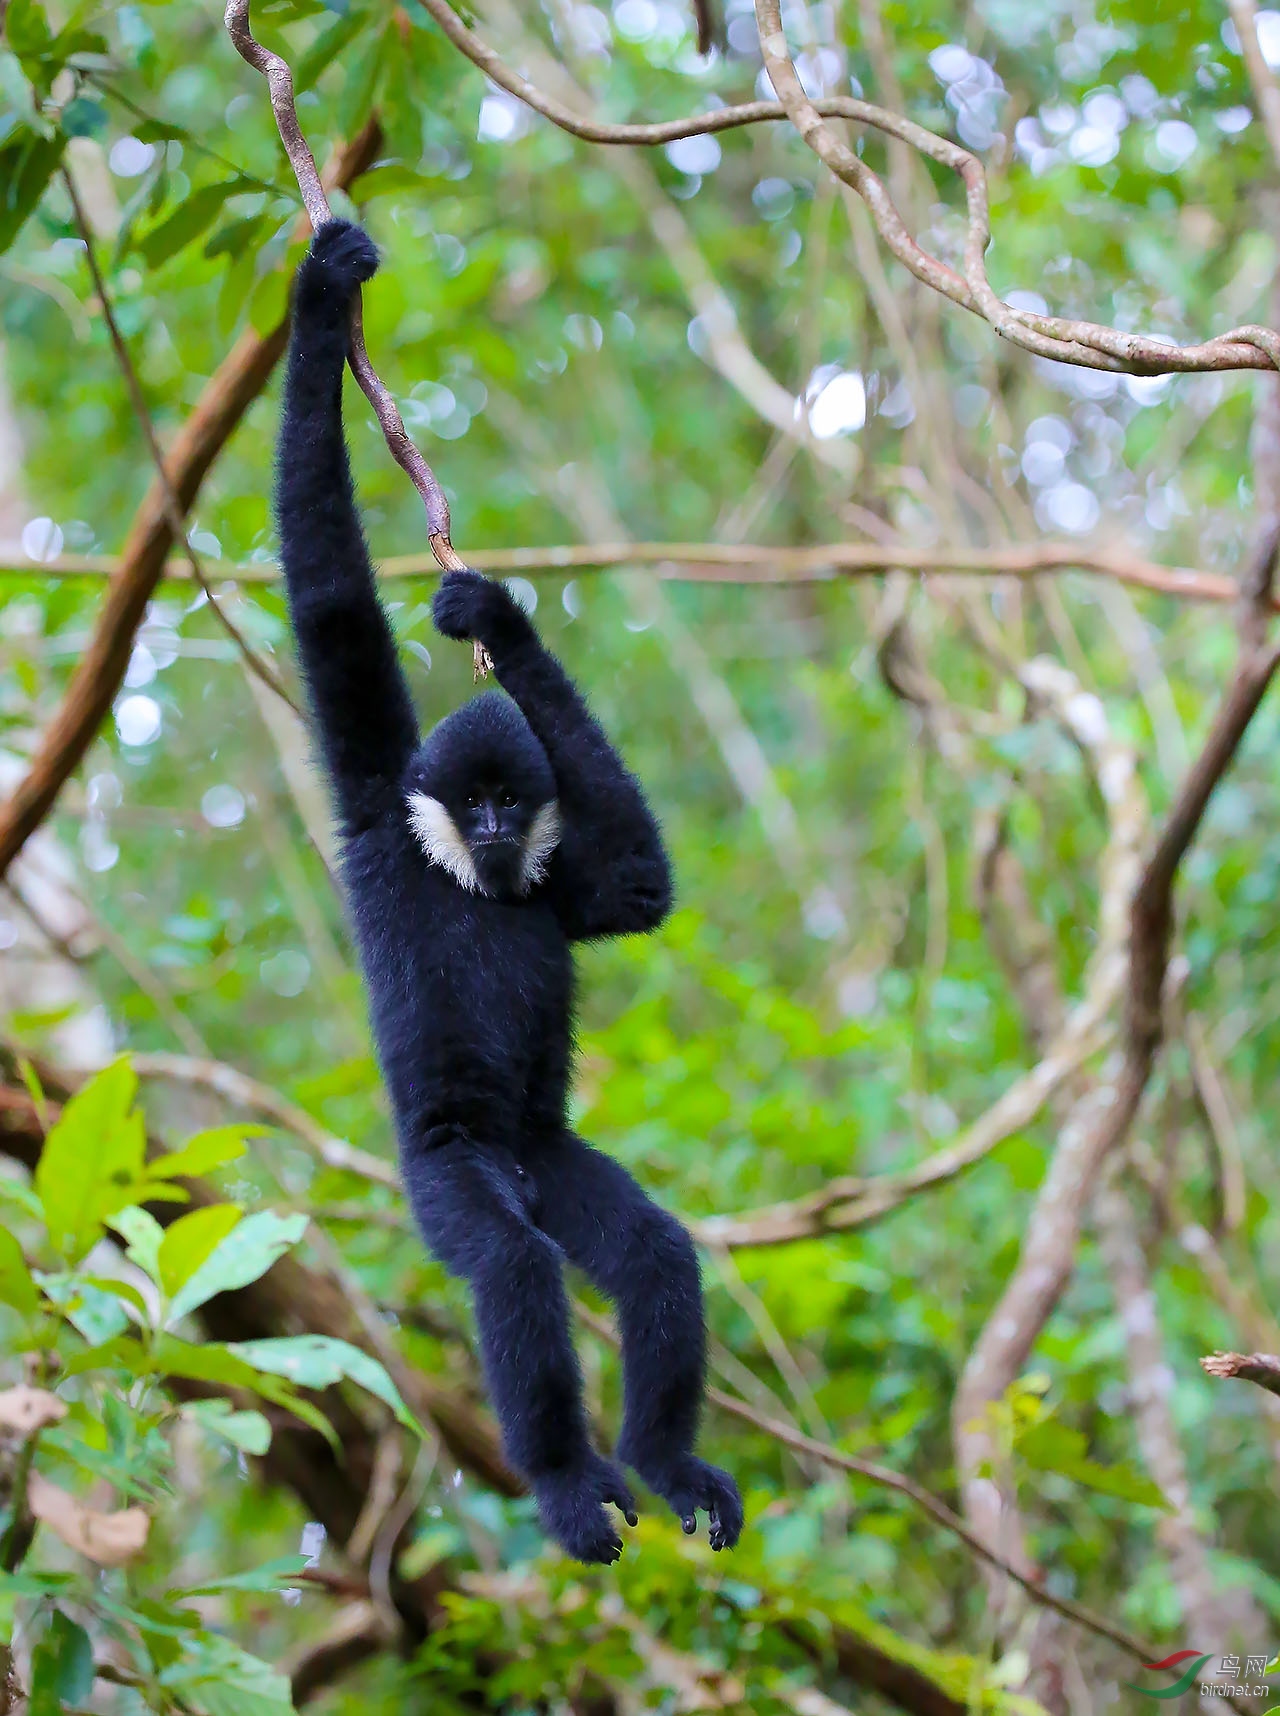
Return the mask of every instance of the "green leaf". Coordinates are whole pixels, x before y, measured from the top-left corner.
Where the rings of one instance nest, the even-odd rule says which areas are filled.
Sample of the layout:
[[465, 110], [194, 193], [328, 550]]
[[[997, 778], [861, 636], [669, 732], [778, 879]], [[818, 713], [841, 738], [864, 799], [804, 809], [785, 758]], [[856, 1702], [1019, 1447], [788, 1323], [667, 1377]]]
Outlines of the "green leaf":
[[0, 1570], [0, 1601], [18, 1597], [50, 1598], [65, 1590], [76, 1582], [76, 1575], [71, 1573], [42, 1572], [37, 1574], [25, 1568], [11, 1573]]
[[292, 1555], [275, 1559], [243, 1573], [226, 1576], [188, 1587], [170, 1590], [165, 1595], [171, 1599], [181, 1599], [228, 1590], [273, 1591], [289, 1584], [310, 1564], [311, 1557], [303, 1555]]
[[154, 1157], [147, 1165], [147, 1175], [159, 1178], [195, 1178], [206, 1174], [215, 1168], [237, 1159], [245, 1153], [248, 1139], [267, 1135], [269, 1129], [260, 1125], [245, 1123], [212, 1128], [193, 1135], [181, 1149]]
[[257, 1369], [279, 1374], [300, 1387], [327, 1388], [345, 1376], [390, 1406], [399, 1421], [420, 1435], [422, 1431], [381, 1363], [355, 1346], [337, 1338], [318, 1335], [279, 1337], [228, 1344], [228, 1350], [240, 1356]]
[[174, 1296], [170, 1308], [170, 1320], [176, 1321], [218, 1293], [248, 1284], [263, 1275], [277, 1259], [299, 1242], [306, 1230], [308, 1219], [305, 1214], [297, 1213], [282, 1217], [271, 1211], [259, 1211], [241, 1220], [211, 1252]]
[[93, 1651], [88, 1635], [83, 1629], [60, 1610], [55, 1610], [48, 1627], [32, 1656], [30, 1688], [28, 1707], [29, 1716], [61, 1716], [66, 1708], [83, 1704], [92, 1691], [94, 1679]]
[[[165, 1333], [156, 1343], [149, 1360], [151, 1368], [162, 1374], [246, 1389], [282, 1406], [323, 1435], [336, 1447], [334, 1433], [325, 1416], [313, 1403], [300, 1396], [295, 1388], [247, 1361], [230, 1346], [212, 1342], [194, 1344]], [[66, 1373], [71, 1374], [74, 1366], [68, 1364]]]
[[217, 229], [204, 245], [203, 254], [206, 259], [213, 260], [222, 255], [238, 256], [247, 250], [251, 252], [258, 250], [273, 224], [271, 216], [259, 214], [229, 220]]
[[346, 81], [338, 103], [337, 120], [339, 130], [346, 136], [354, 135], [366, 120], [374, 104], [374, 97], [381, 71], [389, 33], [385, 26], [370, 33], [364, 44], [344, 62]]
[[239, 191], [253, 188], [250, 182], [238, 177], [229, 180], [200, 187], [190, 193], [178, 209], [146, 233], [135, 238], [135, 249], [141, 253], [149, 268], [156, 269], [207, 230], [217, 217], [227, 199]]
[[402, 164], [388, 163], [365, 172], [351, 185], [350, 194], [354, 202], [362, 204], [380, 195], [398, 191], [420, 191], [427, 182], [421, 174]]
[[1016, 1439], [1016, 1451], [1034, 1469], [1056, 1473], [1098, 1492], [1164, 1511], [1172, 1511], [1170, 1504], [1156, 1484], [1145, 1474], [1128, 1465], [1105, 1466], [1087, 1457], [1087, 1442], [1083, 1433], [1052, 1418], [1046, 1418], [1033, 1425]]
[[209, 1433], [219, 1437], [248, 1454], [260, 1456], [268, 1451], [272, 1435], [270, 1423], [264, 1415], [252, 1409], [236, 1410], [225, 1399], [212, 1399], [187, 1403], [182, 1409], [182, 1416], [198, 1424]]
[[192, 142], [191, 133], [184, 128], [171, 122], [150, 117], [134, 127], [133, 134], [138, 140], [152, 143], [170, 141]]
[[287, 312], [291, 275], [283, 269], [273, 269], [262, 277], [253, 289], [249, 299], [248, 312], [251, 324], [259, 334], [268, 334], [281, 323]]
[[100, 1237], [106, 1217], [127, 1204], [142, 1170], [145, 1142], [143, 1117], [132, 1109], [138, 1082], [127, 1059], [122, 1058], [101, 1072], [68, 1102], [45, 1141], [34, 1178], [54, 1248], [74, 1262]]
[[38, 1271], [35, 1276], [43, 1292], [84, 1339], [94, 1346], [110, 1341], [129, 1327], [129, 1319], [118, 1296], [71, 1272], [45, 1274]]
[[26, 1317], [34, 1316], [39, 1307], [39, 1296], [36, 1285], [27, 1266], [20, 1244], [14, 1235], [6, 1229], [0, 1227], [0, 1302], [9, 1305]]
[[150, 1313], [146, 1300], [140, 1290], [130, 1282], [110, 1277], [91, 1275], [77, 1274], [75, 1280], [82, 1284], [99, 1290], [111, 1297], [128, 1303], [139, 1312], [144, 1322], [148, 1320]]
[[178, 1659], [165, 1668], [159, 1678], [162, 1685], [178, 1694], [183, 1704], [196, 1706], [207, 1716], [291, 1716], [294, 1710], [288, 1677], [245, 1652], [227, 1638], [208, 1633], [192, 1635]]
[[76, 97], [62, 110], [61, 121], [62, 130], [69, 137], [97, 135], [105, 129], [108, 123], [108, 116], [104, 107], [99, 103], [83, 97]]
[[0, 1175], [0, 1201], [10, 1205], [24, 1215], [38, 1222], [43, 1222], [43, 1210], [38, 1197], [31, 1186]]
[[12, 0], [5, 17], [6, 38], [14, 52], [21, 57], [41, 54], [52, 41], [52, 33], [42, 6], [35, 0]]
[[158, 1284], [160, 1280], [159, 1251], [164, 1238], [164, 1230], [154, 1216], [137, 1205], [130, 1205], [115, 1212], [108, 1218], [107, 1225], [126, 1241], [126, 1256]]
[[171, 1298], [200, 1268], [241, 1219], [242, 1212], [236, 1204], [224, 1203], [198, 1209], [178, 1219], [163, 1235], [157, 1258], [160, 1283]]
[[61, 131], [47, 138], [27, 126], [19, 126], [0, 148], [0, 254], [11, 246], [60, 163], [67, 139]]

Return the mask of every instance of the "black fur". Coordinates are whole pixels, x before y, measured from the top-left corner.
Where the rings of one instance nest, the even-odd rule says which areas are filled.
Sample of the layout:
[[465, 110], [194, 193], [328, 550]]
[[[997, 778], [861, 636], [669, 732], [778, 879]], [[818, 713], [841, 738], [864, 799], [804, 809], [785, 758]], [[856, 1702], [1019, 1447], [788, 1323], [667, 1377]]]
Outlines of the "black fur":
[[[374, 584], [353, 497], [340, 411], [350, 298], [377, 267], [376, 251], [362, 230], [337, 220], [321, 228], [299, 273], [278, 458], [276, 506], [291, 614], [344, 841], [343, 871], [382, 1067], [395, 1110], [406, 1189], [429, 1247], [473, 1289], [484, 1367], [509, 1457], [534, 1489], [545, 1530], [581, 1561], [614, 1561], [622, 1544], [604, 1502], [634, 1516], [622, 1471], [591, 1447], [561, 1273], [567, 1258], [615, 1302], [624, 1342], [625, 1410], [617, 1454], [695, 1530], [695, 1509], [707, 1510], [713, 1548], [734, 1545], [743, 1511], [734, 1480], [692, 1453], [703, 1386], [705, 1340], [697, 1259], [683, 1226], [649, 1199], [623, 1168], [570, 1133], [564, 1116], [572, 1037], [572, 941], [653, 929], [670, 909], [670, 875], [659, 833], [641, 792], [563, 671], [505, 588], [470, 572], [447, 575], [435, 597], [434, 620], [446, 636], [483, 642], [508, 698], [489, 692], [447, 717], [423, 743]], [[553, 794], [559, 800], [562, 834], [543, 879], [526, 891], [468, 892], [425, 854], [410, 824], [406, 795], [424, 792], [454, 810], [479, 781], [501, 776], [520, 829]]]

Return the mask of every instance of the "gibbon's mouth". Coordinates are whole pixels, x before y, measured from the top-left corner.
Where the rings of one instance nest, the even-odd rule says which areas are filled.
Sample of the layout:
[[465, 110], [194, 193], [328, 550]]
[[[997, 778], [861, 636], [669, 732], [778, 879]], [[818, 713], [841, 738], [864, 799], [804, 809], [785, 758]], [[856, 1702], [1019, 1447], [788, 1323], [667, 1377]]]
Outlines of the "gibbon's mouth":
[[507, 846], [518, 846], [522, 844], [518, 838], [513, 836], [494, 836], [490, 837], [477, 837], [471, 843], [474, 848], [487, 848]]

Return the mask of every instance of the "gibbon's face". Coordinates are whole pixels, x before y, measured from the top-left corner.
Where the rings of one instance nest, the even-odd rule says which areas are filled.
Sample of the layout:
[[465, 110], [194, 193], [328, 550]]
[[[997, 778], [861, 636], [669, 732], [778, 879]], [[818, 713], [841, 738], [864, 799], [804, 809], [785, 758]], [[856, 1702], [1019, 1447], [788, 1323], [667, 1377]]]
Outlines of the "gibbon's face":
[[523, 898], [542, 880], [561, 830], [554, 781], [546, 756], [518, 709], [506, 699], [489, 692], [460, 709], [435, 728], [411, 766], [406, 799], [410, 823], [428, 859], [448, 872], [467, 891], [500, 898]]

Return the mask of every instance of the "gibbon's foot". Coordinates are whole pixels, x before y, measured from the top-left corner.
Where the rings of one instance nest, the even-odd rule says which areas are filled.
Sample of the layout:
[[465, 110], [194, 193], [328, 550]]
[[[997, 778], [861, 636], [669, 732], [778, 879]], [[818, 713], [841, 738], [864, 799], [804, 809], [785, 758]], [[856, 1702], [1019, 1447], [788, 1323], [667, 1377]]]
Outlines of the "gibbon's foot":
[[612, 1563], [619, 1558], [623, 1544], [603, 1504], [611, 1503], [619, 1508], [630, 1526], [638, 1524], [631, 1492], [618, 1466], [592, 1452], [587, 1463], [531, 1478], [543, 1528], [572, 1558], [585, 1563]]
[[446, 637], [458, 640], [477, 640], [492, 652], [515, 645], [533, 635], [527, 615], [502, 583], [468, 569], [447, 572], [432, 602], [432, 616], [437, 629]]
[[681, 1520], [684, 1533], [691, 1535], [697, 1530], [697, 1509], [704, 1509], [708, 1516], [710, 1546], [715, 1551], [736, 1546], [744, 1523], [743, 1504], [736, 1483], [726, 1472], [689, 1453], [661, 1466], [635, 1464], [635, 1468], [653, 1491], [664, 1499]]
[[298, 292], [313, 301], [319, 298], [344, 307], [360, 285], [376, 273], [379, 261], [377, 249], [364, 229], [346, 220], [334, 219], [324, 223], [316, 233], [299, 271]]

